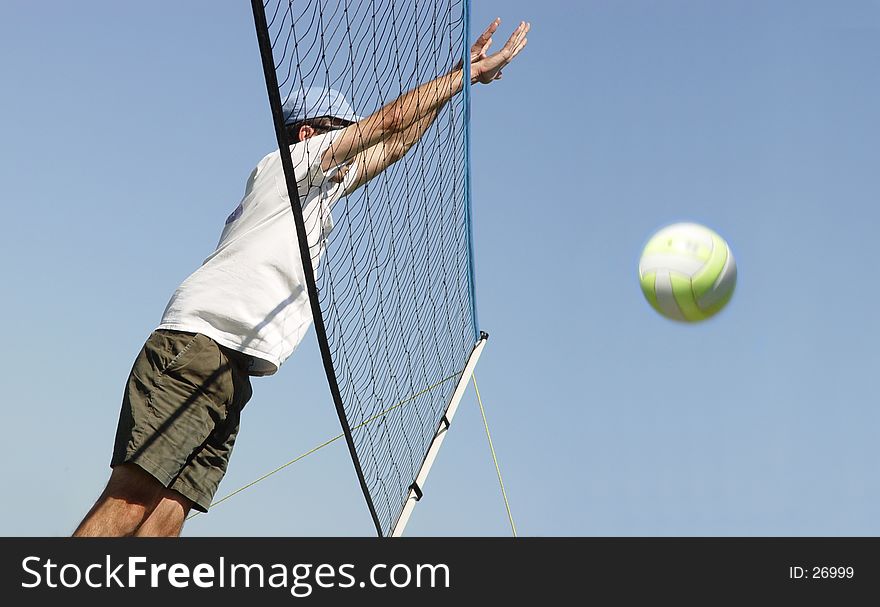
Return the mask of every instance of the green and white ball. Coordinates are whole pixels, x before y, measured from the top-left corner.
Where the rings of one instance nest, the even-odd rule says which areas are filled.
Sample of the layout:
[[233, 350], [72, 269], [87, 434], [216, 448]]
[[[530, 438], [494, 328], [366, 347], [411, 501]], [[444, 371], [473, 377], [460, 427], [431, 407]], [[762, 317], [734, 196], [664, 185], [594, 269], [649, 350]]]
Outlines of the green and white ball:
[[639, 274], [641, 287], [646, 298], [653, 308], [665, 317], [682, 322], [698, 322], [709, 318], [721, 310], [732, 297], [735, 287], [737, 274], [735, 261], [728, 244], [717, 233], [699, 224], [687, 223], [677, 223], [663, 228], [652, 237], [643, 250], [639, 265]]

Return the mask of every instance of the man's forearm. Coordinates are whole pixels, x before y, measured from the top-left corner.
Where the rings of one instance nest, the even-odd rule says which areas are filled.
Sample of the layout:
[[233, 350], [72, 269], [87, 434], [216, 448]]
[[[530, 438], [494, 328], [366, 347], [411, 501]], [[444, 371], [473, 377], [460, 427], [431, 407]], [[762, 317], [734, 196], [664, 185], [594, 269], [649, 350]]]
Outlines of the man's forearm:
[[436, 120], [443, 106], [442, 105], [433, 109], [424, 116], [419, 119], [402, 132], [390, 138], [390, 143], [395, 147], [395, 156], [401, 158], [417, 143]]
[[[423, 86], [438, 92], [441, 85], [437, 82], [445, 79], [447, 86], [451, 86], [447, 95], [435, 95], [429, 104], [417, 106], [419, 116], [412, 124], [400, 131], [391, 133], [383, 142], [390, 147], [390, 152], [395, 161], [403, 157], [421, 138], [434, 122], [442, 109], [462, 88], [462, 77], [461, 62], [460, 62], [448, 72]], [[403, 96], [399, 99], [403, 100]]]
[[462, 90], [463, 76], [461, 67], [456, 67], [451, 71], [406, 93], [393, 102], [385, 106], [381, 111], [389, 112], [391, 116], [391, 123], [394, 132], [403, 134], [411, 131], [411, 127], [416, 127], [411, 132], [417, 132], [416, 141], [427, 129], [434, 120], [443, 106]]
[[419, 137], [428, 128], [442, 106], [462, 90], [462, 70], [457, 67], [451, 71], [402, 95], [395, 100], [387, 104], [365, 119], [343, 130], [326, 153], [321, 165], [326, 169], [335, 164], [343, 164], [360, 153], [382, 142], [389, 142], [399, 138], [414, 125], [424, 119], [428, 119], [427, 125], [422, 128]]

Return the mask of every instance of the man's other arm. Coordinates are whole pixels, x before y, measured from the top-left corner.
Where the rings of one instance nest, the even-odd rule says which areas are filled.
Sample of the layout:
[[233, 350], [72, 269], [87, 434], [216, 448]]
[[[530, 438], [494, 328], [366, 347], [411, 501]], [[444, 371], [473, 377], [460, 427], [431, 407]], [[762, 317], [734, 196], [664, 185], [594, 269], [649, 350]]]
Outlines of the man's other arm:
[[[419, 141], [435, 120], [440, 111], [439, 108], [412, 124], [409, 128], [382, 141], [356, 156], [351, 163], [353, 168], [358, 172], [357, 177], [346, 187], [345, 195], [349, 194], [369, 181], [405, 156], [412, 147]], [[346, 170], [342, 169], [333, 177], [334, 181], [340, 182], [345, 178]]]

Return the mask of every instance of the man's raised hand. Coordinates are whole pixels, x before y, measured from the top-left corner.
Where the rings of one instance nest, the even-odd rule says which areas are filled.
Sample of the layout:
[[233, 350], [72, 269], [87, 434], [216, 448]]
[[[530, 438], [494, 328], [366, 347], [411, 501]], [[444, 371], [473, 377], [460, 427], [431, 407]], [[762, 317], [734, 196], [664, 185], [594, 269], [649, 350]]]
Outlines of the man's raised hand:
[[514, 31], [502, 49], [488, 57], [486, 53], [492, 42], [492, 35], [497, 29], [500, 23], [500, 19], [496, 19], [475, 42], [471, 49], [471, 82], [487, 84], [502, 77], [502, 69], [513, 60], [526, 45], [527, 41], [526, 35], [530, 29], [530, 24], [523, 21]]
[[476, 40], [471, 48], [471, 63], [474, 63], [486, 58], [486, 51], [491, 43], [492, 41], [492, 36], [497, 29], [500, 23], [500, 18], [496, 18]]

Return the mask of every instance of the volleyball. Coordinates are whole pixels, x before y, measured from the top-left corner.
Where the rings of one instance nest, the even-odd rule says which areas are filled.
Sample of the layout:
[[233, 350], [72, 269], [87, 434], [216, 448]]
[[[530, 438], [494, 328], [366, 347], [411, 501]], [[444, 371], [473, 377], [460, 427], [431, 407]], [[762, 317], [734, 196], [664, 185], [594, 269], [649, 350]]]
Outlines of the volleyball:
[[663, 228], [653, 235], [643, 249], [639, 265], [639, 277], [644, 296], [655, 310], [667, 318], [682, 322], [697, 322], [710, 318], [722, 310], [731, 298], [735, 288], [737, 273], [734, 257], [726, 241], [714, 231], [702, 225], [691, 223], [678, 223]]

